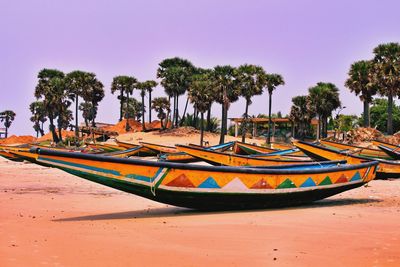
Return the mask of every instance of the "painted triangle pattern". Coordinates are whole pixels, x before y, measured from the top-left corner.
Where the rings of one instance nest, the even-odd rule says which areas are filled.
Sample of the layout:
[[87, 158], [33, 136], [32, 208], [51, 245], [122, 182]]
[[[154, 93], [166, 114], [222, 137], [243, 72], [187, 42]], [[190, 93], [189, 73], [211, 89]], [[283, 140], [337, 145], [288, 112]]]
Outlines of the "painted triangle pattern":
[[171, 181], [167, 184], [166, 184], [167, 186], [178, 187], [182, 187], [193, 188], [195, 187], [193, 183], [190, 180], [185, 174], [182, 174], [180, 175]]
[[238, 178], [235, 178], [223, 187], [224, 189], [231, 190], [239, 190], [248, 189], [246, 185]]
[[362, 179], [360, 173], [357, 171], [354, 175], [350, 180], [350, 181], [354, 181], [361, 180]]
[[262, 179], [257, 182], [250, 187], [252, 189], [272, 189], [273, 187], [269, 184], [268, 183], [263, 177]]
[[327, 176], [323, 179], [325, 180], [323, 180], [318, 184], [321, 185], [328, 185], [332, 184], [332, 182], [329, 176]]
[[310, 176], [300, 187], [309, 187], [316, 186], [316, 184], [312, 179]]
[[220, 188], [220, 187], [217, 183], [212, 177], [209, 177], [199, 185], [198, 188]]
[[280, 184], [277, 188], [278, 189], [292, 188], [296, 188], [296, 185], [288, 178]]
[[343, 173], [336, 181], [335, 183], [344, 183], [348, 182], [348, 179], [347, 178]]

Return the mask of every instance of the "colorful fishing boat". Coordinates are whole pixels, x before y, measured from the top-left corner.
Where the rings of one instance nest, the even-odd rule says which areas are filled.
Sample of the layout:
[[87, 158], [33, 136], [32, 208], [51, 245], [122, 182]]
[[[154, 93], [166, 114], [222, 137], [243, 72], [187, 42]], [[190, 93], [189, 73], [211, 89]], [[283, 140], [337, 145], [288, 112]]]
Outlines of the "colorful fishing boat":
[[156, 154], [154, 153], [149, 153], [149, 150], [146, 148], [142, 146], [139, 146], [119, 151], [112, 152], [103, 154], [103, 155], [108, 156], [116, 157], [120, 158], [124, 158], [132, 156], [137, 156], [141, 157], [148, 156], [153, 156]]
[[259, 158], [241, 155], [238, 155], [221, 152], [216, 151], [212, 151], [199, 148], [181, 145], [175, 145], [179, 150], [188, 154], [192, 156], [200, 159], [213, 165], [220, 166], [271, 166], [278, 165], [297, 164], [301, 164], [308, 161], [301, 160], [276, 158], [272, 157]]
[[158, 154], [152, 150], [145, 147], [141, 145], [138, 145], [121, 141], [117, 140], [115, 140], [118, 145], [119, 146], [124, 149], [131, 149], [139, 146], [143, 147], [140, 150], [140, 156], [155, 156]]
[[101, 149], [106, 153], [114, 152], [119, 151], [125, 150], [126, 148], [117, 145], [102, 143], [104, 144], [98, 143], [94, 143], [96, 144], [88, 144], [86, 145], [90, 147], [94, 147], [100, 149]]
[[155, 162], [135, 159], [117, 158], [79, 153], [62, 152], [43, 149], [32, 149], [31, 151], [39, 154], [37, 161], [42, 164], [50, 165], [77, 176], [120, 190], [163, 203], [184, 207], [205, 210], [217, 210], [250, 209], [289, 206], [307, 203], [325, 198], [362, 185], [374, 179], [377, 162], [369, 162], [356, 165], [340, 165], [335, 167], [294, 169], [277, 168], [258, 168], [202, 166], [198, 165], [164, 162]]
[[260, 146], [253, 144], [245, 143], [237, 141], [238, 142], [235, 142], [233, 149], [234, 153], [240, 155], [245, 155], [258, 154], [269, 153], [277, 151], [276, 149], [269, 148]]
[[178, 153], [179, 151], [176, 147], [163, 145], [151, 143], [145, 142], [140, 142], [141, 145], [159, 154], [162, 153]]
[[390, 148], [395, 149], [400, 149], [400, 146], [398, 145], [392, 144], [390, 143], [377, 140], [373, 140], [372, 143], [374, 145], [378, 147], [380, 145]]
[[[317, 160], [346, 160], [350, 164], [358, 164], [372, 160], [371, 158], [354, 155], [354, 152], [348, 151], [339, 151], [309, 143], [300, 141], [295, 141], [292, 143], [306, 154], [313, 158]], [[396, 178], [400, 177], [400, 162], [391, 160], [375, 159], [379, 162], [379, 166], [377, 170], [377, 178], [385, 179], [386, 178]]]
[[393, 159], [384, 152], [378, 149], [374, 149], [365, 147], [356, 146], [345, 144], [324, 140], [320, 140], [320, 142], [323, 146], [336, 150], [348, 150], [354, 152], [359, 156], [372, 158], [385, 159], [389, 160]]
[[[160, 154], [159, 159], [163, 161], [176, 162], [186, 163], [193, 162], [201, 161], [201, 159], [196, 158], [183, 152], [180, 152], [176, 153], [170, 153]], [[234, 144], [236, 142], [228, 142], [226, 143], [208, 147], [203, 147], [193, 144], [189, 144], [189, 146], [194, 147], [202, 148], [208, 150], [218, 151], [222, 152], [227, 150], [231, 148]]]
[[384, 145], [378, 145], [379, 150], [380, 149], [393, 159], [400, 160], [400, 149], [399, 147], [395, 148], [391, 148]]

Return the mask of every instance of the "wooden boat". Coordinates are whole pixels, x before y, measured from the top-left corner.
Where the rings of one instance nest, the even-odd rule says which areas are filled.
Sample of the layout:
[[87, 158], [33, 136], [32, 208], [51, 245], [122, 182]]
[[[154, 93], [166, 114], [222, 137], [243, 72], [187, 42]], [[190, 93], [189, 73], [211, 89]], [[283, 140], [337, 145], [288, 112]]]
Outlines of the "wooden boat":
[[340, 165], [335, 167], [294, 169], [276, 168], [217, 167], [165, 162], [155, 162], [135, 159], [117, 158], [95, 155], [54, 151], [45, 149], [30, 150], [39, 154], [37, 161], [41, 164], [50, 165], [77, 176], [120, 190], [144, 197], [159, 202], [183, 207], [206, 210], [217, 210], [250, 209], [289, 206], [307, 203], [328, 197], [347, 190], [358, 187], [374, 179], [377, 162], [371, 162], [355, 165]]
[[235, 154], [244, 155], [258, 154], [274, 152], [278, 150], [270, 148], [269, 148], [242, 142], [237, 141], [234, 145], [233, 150]]
[[154, 155], [152, 152], [150, 155], [148, 149], [142, 146], [138, 146], [132, 148], [119, 151], [116, 151], [108, 153], [103, 154], [103, 155], [108, 156], [122, 158], [124, 158], [132, 156], [147, 156]]
[[297, 160], [292, 159], [270, 158], [272, 157], [259, 158], [247, 156], [230, 154], [221, 152], [207, 150], [199, 148], [181, 145], [175, 146], [181, 151], [186, 153], [192, 156], [200, 159], [213, 165], [220, 166], [222, 165], [227, 166], [267, 166], [280, 165], [297, 164], [301, 164], [305, 162], [309, 162], [311, 161]]
[[[201, 159], [196, 158], [184, 152], [180, 152], [176, 153], [168, 153], [160, 155], [159, 159], [163, 161], [176, 162], [186, 163], [193, 162], [201, 161]], [[193, 144], [189, 144], [189, 146], [194, 147], [202, 148], [208, 150], [218, 151], [223, 152], [227, 150], [233, 146], [235, 142], [228, 142], [223, 144], [207, 147], [203, 147]]]
[[281, 143], [271, 143], [270, 146], [272, 149], [281, 150], [293, 149], [294, 148], [291, 144]]
[[[124, 149], [131, 149], [137, 147], [142, 145], [138, 145], [130, 143], [120, 141], [116, 140], [117, 145]], [[142, 146], [140, 155], [143, 156], [156, 156], [157, 154], [152, 150]]]
[[322, 145], [332, 149], [341, 150], [345, 150], [354, 151], [359, 156], [366, 157], [383, 159], [387, 159], [388, 160], [393, 159], [384, 152], [378, 149], [375, 149], [351, 145], [339, 143], [331, 141], [323, 140], [319, 140]]
[[107, 144], [103, 143], [104, 144], [97, 143], [95, 144], [87, 144], [88, 146], [92, 146], [96, 148], [101, 149], [106, 153], [108, 153], [112, 152], [125, 150], [126, 148], [116, 145], [111, 144]]
[[383, 145], [379, 145], [378, 148], [380, 149], [393, 159], [400, 160], [400, 148], [394, 148], [394, 149]]
[[[239, 142], [236, 142], [233, 149], [235, 154], [244, 155], [260, 154], [271, 153], [281, 151], [279, 150], [274, 148], [270, 148], [251, 144]], [[300, 155], [304, 156], [304, 155], [301, 151], [297, 150], [293, 150], [293, 147], [288, 148], [287, 146], [286, 148], [282, 150], [285, 150], [287, 154], [296, 155]]]
[[154, 143], [140, 142], [141, 145], [155, 152], [160, 153], [178, 153], [179, 151], [176, 147], [163, 145], [155, 144]]
[[[346, 160], [350, 164], [358, 164], [372, 160], [371, 158], [350, 154], [353, 152], [347, 151], [339, 151], [335, 150], [309, 143], [300, 141], [296, 141], [292, 143], [306, 154], [313, 158], [317, 160]], [[390, 178], [396, 178], [400, 177], [400, 162], [380, 159], [376, 159], [379, 163], [376, 177], [381, 179]]]
[[394, 149], [400, 149], [400, 146], [398, 145], [393, 144], [381, 141], [375, 140], [374, 141], [373, 139], [372, 144], [378, 147], [380, 145], [382, 145], [389, 148]]

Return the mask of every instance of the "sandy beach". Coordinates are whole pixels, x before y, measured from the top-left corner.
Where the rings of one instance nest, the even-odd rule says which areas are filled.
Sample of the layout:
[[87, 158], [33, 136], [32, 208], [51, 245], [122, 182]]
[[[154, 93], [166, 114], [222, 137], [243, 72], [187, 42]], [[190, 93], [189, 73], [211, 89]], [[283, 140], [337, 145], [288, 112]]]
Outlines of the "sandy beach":
[[349, 191], [319, 202], [305, 206], [292, 208], [234, 212], [200, 212], [157, 203], [90, 182], [57, 170], [26, 163], [15, 163], [0, 158], [0, 266], [128, 266], [293, 266], [313, 266], [322, 264], [326, 266], [400, 266], [400, 196], [400, 180], [372, 181], [368, 186]]

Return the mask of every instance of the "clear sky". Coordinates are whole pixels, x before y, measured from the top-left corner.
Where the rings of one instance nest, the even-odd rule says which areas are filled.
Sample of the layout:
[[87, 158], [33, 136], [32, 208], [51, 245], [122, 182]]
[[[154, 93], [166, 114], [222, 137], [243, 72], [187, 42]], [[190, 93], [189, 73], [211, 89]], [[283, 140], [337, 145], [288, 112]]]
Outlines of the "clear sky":
[[[106, 96], [99, 106], [99, 121], [115, 123], [119, 117], [119, 106], [116, 96], [109, 94], [112, 78], [117, 75], [132, 75], [140, 80], [155, 79], [158, 63], [165, 58], [177, 56], [191, 60], [196, 66], [205, 67], [228, 64], [236, 66], [244, 63], [262, 65], [268, 73], [281, 73], [287, 83], [278, 88], [273, 97], [273, 112], [281, 111], [285, 114], [289, 113], [292, 96], [306, 94], [308, 88], [320, 81], [334, 83], [340, 88], [341, 100], [346, 108], [343, 113], [361, 114], [362, 103], [343, 86], [350, 64], [354, 61], [371, 58], [373, 48], [382, 42], [400, 42], [400, 1], [370, 0], [344, 1], [278, 0], [272, 1], [238, 0], [144, 0], [140, 1], [104, 0], [90, 1], [78, 0], [0, 0], [0, 110], [11, 109], [17, 113], [17, 117], [10, 131], [17, 134], [34, 134], [27, 105], [34, 100], [33, 93], [37, 80], [37, 72], [43, 68], [56, 68], [66, 72], [78, 69], [95, 73], [105, 86]], [[249, 110], [250, 114], [267, 113], [267, 94], [255, 97]], [[241, 116], [244, 111], [244, 100], [232, 104], [229, 116]], [[213, 105], [213, 115], [220, 116], [220, 105]], [[159, 86], [153, 95], [163, 95], [163, 89]]]

